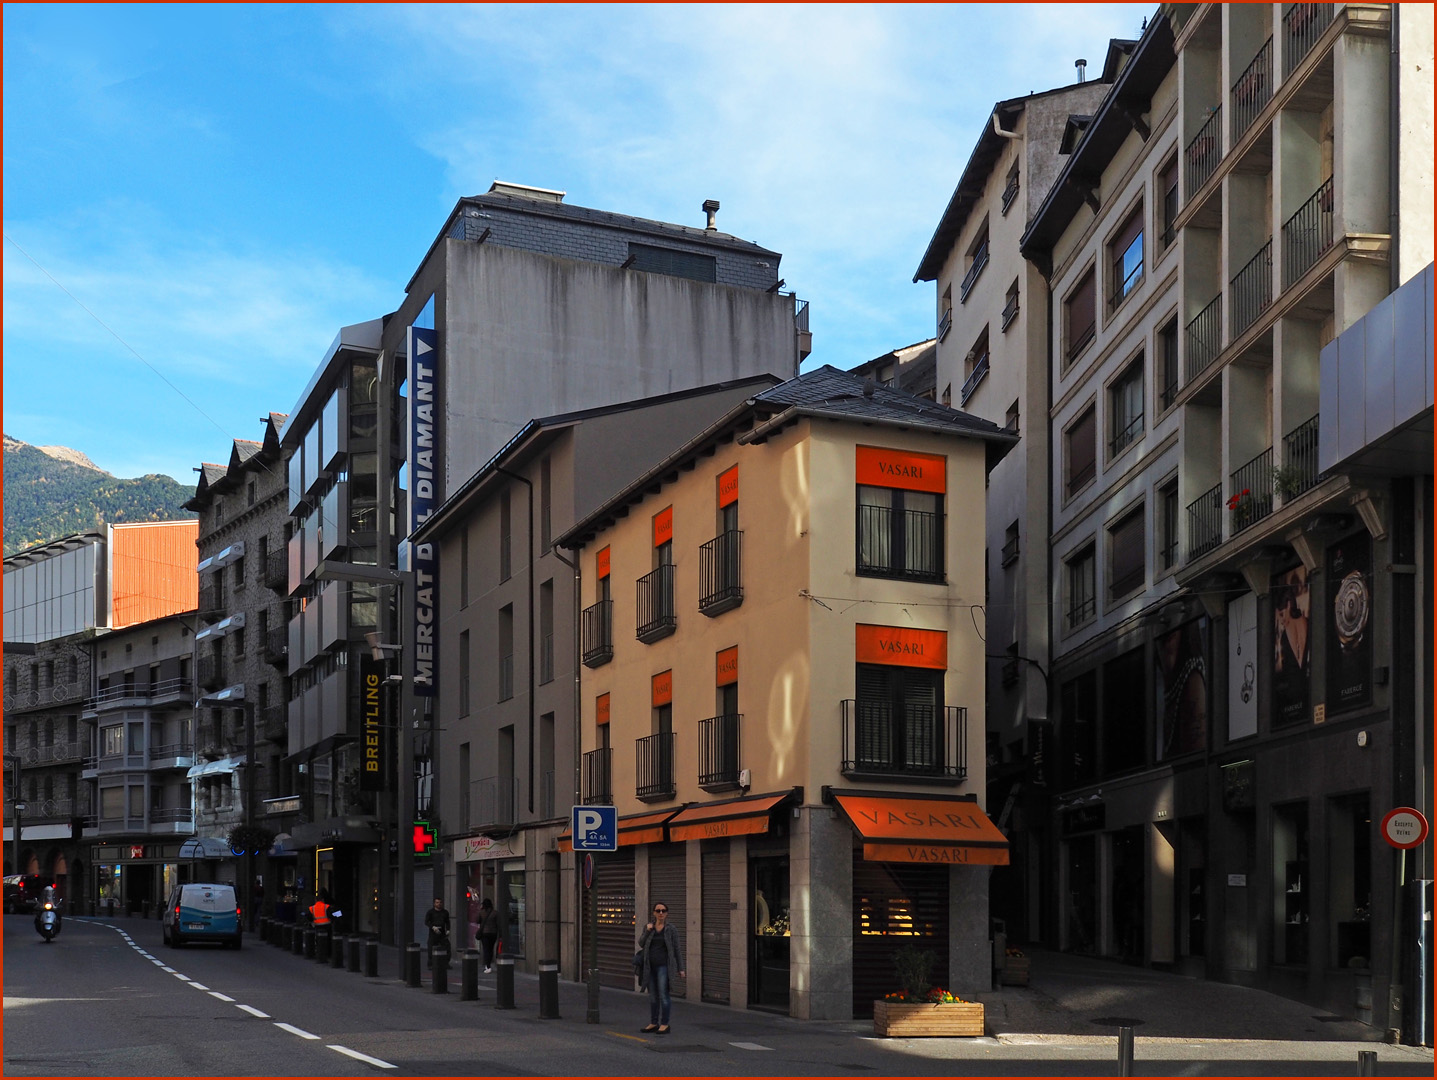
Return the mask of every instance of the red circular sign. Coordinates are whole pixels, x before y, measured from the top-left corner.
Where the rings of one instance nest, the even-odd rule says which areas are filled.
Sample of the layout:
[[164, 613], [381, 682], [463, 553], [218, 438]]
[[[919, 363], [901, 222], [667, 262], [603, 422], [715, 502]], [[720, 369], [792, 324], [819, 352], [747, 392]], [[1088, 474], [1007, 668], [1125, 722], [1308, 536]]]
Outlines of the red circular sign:
[[1383, 818], [1381, 824], [1382, 835], [1388, 844], [1397, 849], [1411, 849], [1420, 846], [1427, 838], [1429, 831], [1428, 821], [1419, 810], [1409, 807], [1398, 807], [1388, 812]]

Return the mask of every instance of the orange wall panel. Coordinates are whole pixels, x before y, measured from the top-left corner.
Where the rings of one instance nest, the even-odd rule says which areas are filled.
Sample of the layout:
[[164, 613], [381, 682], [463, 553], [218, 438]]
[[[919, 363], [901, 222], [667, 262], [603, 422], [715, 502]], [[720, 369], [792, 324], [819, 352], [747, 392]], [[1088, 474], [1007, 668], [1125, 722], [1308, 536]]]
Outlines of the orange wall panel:
[[197, 519], [171, 522], [112, 525], [110, 549], [111, 573], [111, 626], [117, 629], [196, 609], [198, 605], [198, 560], [197, 543], [199, 523]]

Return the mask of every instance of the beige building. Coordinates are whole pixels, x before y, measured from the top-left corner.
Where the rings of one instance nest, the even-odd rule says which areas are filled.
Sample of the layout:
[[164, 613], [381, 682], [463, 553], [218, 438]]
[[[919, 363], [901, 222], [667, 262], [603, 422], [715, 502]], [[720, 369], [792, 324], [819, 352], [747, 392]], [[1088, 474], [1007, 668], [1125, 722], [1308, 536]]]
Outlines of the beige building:
[[[983, 813], [981, 564], [984, 475], [1015, 440], [995, 425], [824, 366], [748, 399], [558, 538], [578, 553], [586, 632], [580, 694], [586, 802], [612, 801], [620, 815], [620, 850], [598, 859], [599, 967], [605, 981], [629, 987], [632, 944], [653, 902], [665, 901], [685, 940], [688, 979], [675, 982], [677, 995], [823, 1020], [864, 1015], [891, 986], [891, 952], [914, 937], [944, 958], [934, 980], [961, 992], [989, 986], [987, 883], [989, 866], [1006, 860], [1006, 844]], [[610, 623], [608, 650], [594, 650], [590, 621]]]

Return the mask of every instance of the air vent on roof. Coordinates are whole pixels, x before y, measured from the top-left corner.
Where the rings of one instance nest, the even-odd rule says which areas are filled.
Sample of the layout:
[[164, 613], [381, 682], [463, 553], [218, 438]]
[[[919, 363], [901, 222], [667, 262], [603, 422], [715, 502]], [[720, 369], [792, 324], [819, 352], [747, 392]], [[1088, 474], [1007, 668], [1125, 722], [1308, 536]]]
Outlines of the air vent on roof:
[[500, 181], [494, 181], [489, 190], [489, 194], [500, 194], [531, 199], [544, 202], [561, 203], [567, 192]]

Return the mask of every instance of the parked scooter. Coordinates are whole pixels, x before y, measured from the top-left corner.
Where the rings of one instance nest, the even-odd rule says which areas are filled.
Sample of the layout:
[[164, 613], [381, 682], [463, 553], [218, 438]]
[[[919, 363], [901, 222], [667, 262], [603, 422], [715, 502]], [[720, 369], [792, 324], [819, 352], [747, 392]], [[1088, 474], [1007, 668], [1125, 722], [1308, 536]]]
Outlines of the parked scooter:
[[51, 943], [54, 937], [60, 932], [62, 921], [59, 907], [60, 903], [53, 886], [45, 888], [41, 902], [36, 908], [35, 927], [47, 943]]

